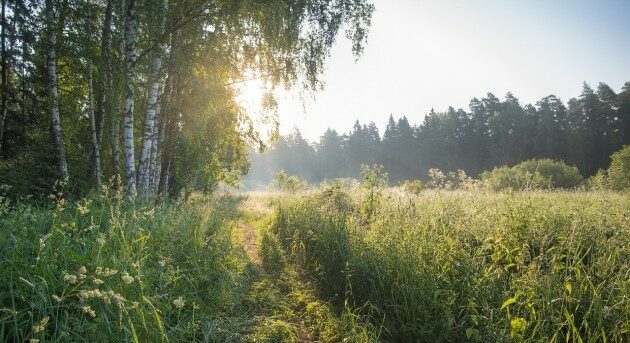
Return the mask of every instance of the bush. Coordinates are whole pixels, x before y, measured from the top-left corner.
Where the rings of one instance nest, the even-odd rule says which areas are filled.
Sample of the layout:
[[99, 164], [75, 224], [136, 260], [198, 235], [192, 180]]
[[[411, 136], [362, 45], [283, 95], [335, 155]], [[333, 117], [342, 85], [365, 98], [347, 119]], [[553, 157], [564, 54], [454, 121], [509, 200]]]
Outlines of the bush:
[[510, 168], [505, 166], [495, 168], [491, 171], [484, 172], [481, 176], [482, 180], [487, 187], [496, 190], [500, 190], [511, 189], [515, 190], [536, 189], [550, 189], [559, 188], [570, 189], [578, 187], [583, 181], [578, 169], [573, 166], [568, 166], [561, 161], [557, 161], [549, 159], [532, 159], [521, 163]]
[[282, 191], [292, 193], [296, 193], [300, 191], [303, 191], [309, 188], [308, 183], [299, 179], [297, 176], [293, 175], [290, 176], [282, 170], [274, 173], [274, 179], [272, 183], [275, 187]]
[[400, 185], [405, 192], [416, 195], [420, 194], [425, 188], [426, 188], [424, 183], [420, 180], [404, 180], [406, 181], [402, 181]]
[[630, 190], [630, 144], [619, 151], [615, 152], [611, 157], [611, 164], [608, 170], [599, 170], [597, 174], [590, 178], [588, 184], [590, 188], [595, 189]]
[[467, 175], [466, 172], [460, 169], [453, 171], [447, 172], [446, 174], [437, 168], [433, 168], [428, 170], [428, 176], [429, 180], [427, 184], [428, 187], [434, 189], [442, 189], [446, 190], [453, 189], [467, 189], [469, 190], [475, 188], [477, 181]]

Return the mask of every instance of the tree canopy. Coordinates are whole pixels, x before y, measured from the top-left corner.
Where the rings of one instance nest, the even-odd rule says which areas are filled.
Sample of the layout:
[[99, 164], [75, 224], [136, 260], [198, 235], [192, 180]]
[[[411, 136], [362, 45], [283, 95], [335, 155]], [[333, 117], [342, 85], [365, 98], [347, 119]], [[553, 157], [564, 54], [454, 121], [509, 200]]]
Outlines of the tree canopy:
[[[58, 180], [64, 180], [73, 192], [84, 192], [100, 187], [102, 180], [114, 179], [116, 185], [124, 186], [128, 195], [153, 196], [159, 192], [166, 194], [188, 187], [204, 190], [212, 189], [219, 181], [234, 183], [248, 167], [247, 153], [250, 146], [264, 144], [249, 115], [236, 101], [238, 83], [247, 78], [262, 78], [270, 90], [279, 87], [301, 87], [309, 91], [317, 91], [323, 86], [320, 77], [332, 45], [341, 33], [352, 41], [352, 52], [358, 57], [366, 41], [373, 7], [367, 0], [315, 0], [281, 1], [244, 0], [195, 1], [165, 0], [2, 0], [2, 110], [0, 119], [0, 183], [12, 185], [16, 194], [46, 194]], [[268, 115], [273, 116], [273, 98], [266, 98]]]
[[338, 178], [360, 178], [360, 164], [381, 164], [386, 168], [392, 182], [416, 179], [426, 179], [429, 169], [436, 168], [446, 171], [464, 170], [473, 177], [499, 166], [513, 166], [525, 160], [547, 158], [562, 161], [578, 168], [582, 176], [589, 176], [609, 166], [611, 154], [629, 143], [630, 100], [630, 83], [626, 83], [618, 95], [603, 82], [594, 90], [585, 83], [581, 94], [565, 103], [552, 94], [533, 104], [522, 105], [514, 95], [509, 92], [502, 101], [490, 92], [482, 99], [472, 98], [468, 111], [451, 107], [444, 111], [432, 111], [425, 116], [420, 125], [411, 125], [407, 116], [396, 118], [390, 116], [382, 137], [374, 123], [361, 124], [358, 120], [350, 132], [342, 134], [330, 129], [323, 134], [318, 142], [312, 143], [305, 141], [297, 130], [279, 140], [277, 146], [263, 155], [252, 154], [252, 171], [244, 183], [251, 186], [267, 184], [271, 177], [269, 173], [280, 169], [312, 182]]

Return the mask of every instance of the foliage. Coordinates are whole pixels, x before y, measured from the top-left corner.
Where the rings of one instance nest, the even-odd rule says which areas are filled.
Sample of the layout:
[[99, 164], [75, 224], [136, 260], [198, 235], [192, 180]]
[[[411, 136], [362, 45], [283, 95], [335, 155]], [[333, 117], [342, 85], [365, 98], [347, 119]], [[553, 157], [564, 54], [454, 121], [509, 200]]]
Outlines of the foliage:
[[408, 193], [417, 195], [421, 193], [426, 187], [424, 183], [420, 180], [415, 179], [417, 180], [405, 180], [400, 183], [401, 186], [404, 191]]
[[293, 175], [290, 176], [283, 171], [279, 171], [274, 174], [275, 178], [272, 184], [280, 190], [285, 192], [294, 193], [308, 189], [309, 185], [304, 181], [300, 180], [297, 176]]
[[369, 222], [374, 216], [381, 203], [382, 195], [382, 189], [387, 186], [388, 180], [388, 175], [384, 170], [383, 166], [379, 165], [375, 165], [371, 167], [367, 165], [362, 165], [361, 168], [364, 182], [363, 182], [362, 187], [366, 192], [361, 207], [361, 212]]
[[309, 142], [296, 132], [279, 140], [276, 148], [261, 155], [252, 154], [252, 169], [245, 181], [251, 183], [267, 183], [273, 172], [282, 169], [316, 184], [324, 179], [347, 178], [360, 178], [361, 164], [379, 164], [384, 166], [393, 182], [420, 179], [426, 182], [429, 169], [436, 168], [446, 173], [464, 170], [475, 179], [484, 171], [505, 165], [511, 166], [530, 159], [546, 159], [561, 160], [578, 167], [585, 177], [592, 176], [599, 168], [607, 168], [610, 162], [608, 156], [630, 143], [630, 83], [626, 83], [618, 95], [602, 82], [595, 92], [586, 84], [581, 95], [564, 103], [552, 94], [533, 104], [520, 104], [517, 98], [509, 92], [503, 100], [490, 93], [481, 99], [473, 98], [467, 110], [454, 108], [426, 113], [413, 113], [397, 118], [390, 116], [385, 131], [380, 133], [375, 123], [361, 123], [357, 121], [348, 133], [326, 130], [317, 142]]
[[367, 223], [351, 210], [322, 207], [322, 195], [283, 199], [277, 208], [273, 228], [290, 261], [306, 271], [316, 280], [320, 293], [332, 301], [364, 310], [365, 317], [384, 325], [383, 340], [423, 342], [446, 341], [598, 341], [623, 342], [627, 339], [628, 294], [630, 290], [626, 273], [629, 267], [630, 256], [625, 248], [630, 242], [630, 233], [625, 213], [630, 210], [626, 196], [612, 193], [545, 192], [505, 194], [473, 192], [423, 192], [422, 196], [407, 200], [382, 202], [377, 210], [382, 214]]
[[510, 189], [514, 190], [533, 189], [546, 189], [559, 188], [570, 189], [578, 187], [583, 181], [581, 176], [577, 168], [573, 166], [569, 166], [560, 161], [556, 161], [549, 159], [545, 159], [537, 160], [533, 159], [521, 163], [510, 168], [506, 167], [495, 168], [492, 171], [484, 172], [481, 177], [486, 186], [494, 190], [501, 190]]
[[[152, 189], [157, 179], [161, 194], [177, 195], [183, 190], [212, 191], [220, 181], [235, 185], [248, 168], [247, 154], [250, 146], [264, 147], [266, 143], [254, 123], [263, 124], [272, 132], [277, 130], [277, 104], [272, 93], [281, 86], [298, 88], [305, 93], [316, 92], [324, 86], [320, 78], [337, 36], [345, 34], [351, 44], [353, 55], [358, 58], [366, 41], [374, 6], [366, 0], [304, 1], [294, 2], [245, 0], [213, 1], [152, 0], [62, 1], [16, 0], [3, 3], [2, 57], [4, 78], [0, 127], [0, 176], [12, 186], [13, 198], [26, 195], [45, 197], [60, 175], [55, 171], [62, 149], [66, 151], [70, 185], [65, 191], [80, 197], [101, 186], [96, 181], [95, 152], [99, 151], [103, 180], [120, 175], [122, 154], [115, 146], [127, 147], [126, 178], [133, 181], [131, 170], [135, 164], [159, 166], [151, 171]], [[243, 80], [261, 78], [266, 89], [260, 114], [246, 111], [237, 101], [238, 86]], [[52, 79], [58, 79], [60, 129], [54, 141], [50, 128], [52, 111], [46, 89], [52, 89]], [[125, 143], [120, 142], [122, 102], [131, 104]], [[132, 160], [130, 155], [141, 146], [142, 161]], [[148, 112], [155, 113], [154, 125], [148, 122]], [[139, 183], [146, 178], [138, 172]], [[135, 19], [125, 18], [135, 12]]]
[[619, 151], [615, 152], [611, 157], [611, 166], [605, 171], [601, 170], [595, 175], [589, 179], [589, 187], [597, 189], [626, 190], [630, 189], [630, 144]]
[[233, 291], [236, 276], [242, 268], [232, 244], [228, 221], [234, 214], [236, 198], [215, 199], [196, 197], [176, 202], [166, 202], [155, 205], [122, 201], [120, 194], [91, 195], [74, 204], [54, 195], [56, 201], [52, 208], [13, 203], [8, 211], [0, 216], [0, 255], [3, 271], [0, 281], [0, 306], [3, 312], [0, 322], [0, 341], [26, 341], [30, 339], [44, 341], [191, 341], [216, 339], [213, 323], [234, 296]]
[[428, 170], [428, 180], [427, 187], [435, 189], [472, 189], [475, 187], [476, 181], [470, 177], [462, 170], [458, 170], [455, 172], [449, 172], [445, 174], [437, 168], [433, 168]]

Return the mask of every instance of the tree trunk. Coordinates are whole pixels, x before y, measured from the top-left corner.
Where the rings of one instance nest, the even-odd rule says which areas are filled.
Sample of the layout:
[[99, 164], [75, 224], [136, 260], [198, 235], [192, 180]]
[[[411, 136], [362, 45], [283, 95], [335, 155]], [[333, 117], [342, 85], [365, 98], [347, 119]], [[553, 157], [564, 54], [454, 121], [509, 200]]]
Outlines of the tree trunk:
[[157, 166], [158, 160], [159, 138], [159, 132], [161, 125], [161, 111], [165, 100], [163, 90], [160, 90], [160, 99], [157, 104], [156, 111], [156, 119], [154, 124], [152, 133], [151, 138], [151, 148], [150, 155], [149, 172], [148, 191], [151, 196], [156, 196], [156, 186], [158, 168]]
[[126, 0], [127, 5], [126, 12], [126, 22], [124, 35], [125, 57], [125, 92], [124, 115], [124, 138], [125, 182], [125, 188], [127, 196], [132, 197], [136, 195], [136, 179], [134, 147], [134, 79], [135, 75], [134, 70], [134, 66], [136, 59], [136, 26], [135, 0]]
[[[157, 124], [158, 120], [157, 115], [159, 111], [160, 103], [160, 88], [163, 64], [163, 55], [166, 49], [166, 43], [161, 43], [158, 48], [152, 63], [149, 81], [150, 83], [148, 91], [141, 150], [139, 165], [138, 185], [139, 191], [141, 197], [148, 197], [153, 195], [152, 178], [151, 170], [157, 156], [155, 149], [157, 148]], [[160, 22], [158, 36], [162, 36], [165, 32], [165, 27], [168, 8], [168, 0], [163, 0], [163, 6], [159, 12], [161, 12]]]
[[58, 87], [56, 71], [56, 38], [54, 14], [55, 7], [52, 0], [46, 0], [46, 8], [45, 10], [47, 17], [48, 44], [46, 57], [47, 75], [47, 85], [49, 100], [49, 107], [52, 123], [52, 129], [55, 142], [58, 152], [58, 168], [63, 180], [68, 181], [68, 168], [66, 158], [60, 117]]
[[0, 159], [2, 156], [2, 145], [3, 141], [4, 125], [8, 110], [7, 91], [8, 93], [8, 69], [6, 45], [6, 0], [2, 0], [1, 5], [2, 6], [1, 13], [2, 16], [1, 21], [1, 53], [1, 66], [2, 70], [1, 81], [1, 106], [2, 108], [0, 114]]
[[156, 118], [156, 114], [158, 106], [159, 85], [159, 81], [162, 65], [162, 61], [161, 57], [156, 57], [153, 62], [150, 78], [151, 82], [149, 88], [147, 100], [147, 105], [144, 124], [143, 136], [139, 168], [139, 183], [138, 185], [140, 196], [145, 197], [149, 197], [149, 186], [151, 158], [151, 154]]
[[88, 39], [86, 43], [87, 69], [88, 99], [88, 104], [87, 108], [90, 120], [91, 128], [92, 152], [92, 177], [98, 190], [100, 189], [101, 183], [100, 151], [101, 151], [99, 138], [97, 113], [94, 108], [94, 98], [93, 75], [93, 63], [91, 57], [91, 44], [90, 39], [92, 35], [91, 23], [92, 19], [92, 9], [91, 4], [88, 0], [87, 6], [86, 29]]
[[[114, 115], [111, 111], [111, 101], [107, 101], [112, 89], [112, 70], [110, 48], [111, 50], [111, 37], [112, 15], [113, 7], [112, 0], [107, 0], [101, 43], [101, 72], [99, 80], [99, 96], [95, 127], [96, 127], [97, 145], [99, 152], [102, 148], [103, 126], [107, 111], [113, 117]], [[116, 159], [114, 178], [119, 175], [118, 164], [118, 160]], [[116, 143], [116, 157], [118, 154], [118, 146]], [[112, 154], [114, 154], [114, 148], [112, 144]], [[116, 139], [118, 138], [116, 134]]]

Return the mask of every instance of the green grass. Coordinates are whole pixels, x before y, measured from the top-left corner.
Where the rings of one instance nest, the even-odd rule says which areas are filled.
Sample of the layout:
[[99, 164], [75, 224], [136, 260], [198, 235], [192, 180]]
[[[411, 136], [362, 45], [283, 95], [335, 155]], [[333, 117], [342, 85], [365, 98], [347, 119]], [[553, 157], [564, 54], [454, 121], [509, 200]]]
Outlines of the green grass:
[[95, 195], [70, 204], [58, 199], [53, 208], [35, 207], [24, 204], [14, 204], [11, 209], [2, 208], [0, 222], [0, 269], [0, 340], [21, 342], [30, 340], [53, 341], [169, 341], [222, 340], [221, 331], [214, 323], [236, 295], [231, 291], [244, 266], [232, 242], [229, 219], [236, 214], [237, 198], [217, 198], [197, 197], [154, 205], [124, 201], [118, 195]]
[[[50, 206], [2, 202], [0, 213], [0, 341], [81, 342], [109, 341], [116, 342], [294, 342], [307, 340], [333, 342], [376, 342], [372, 327], [350, 312], [339, 311], [329, 303], [316, 297], [314, 290], [286, 260], [276, 238], [269, 231], [271, 209], [267, 203], [270, 197], [206, 196], [192, 195], [185, 199], [161, 202], [157, 204], [126, 201], [118, 194], [103, 193], [72, 202], [52, 197]], [[260, 257], [252, 260], [246, 251], [242, 223], [249, 223], [259, 241]]]
[[628, 342], [630, 329], [630, 220], [630, 203], [628, 194], [572, 192], [532, 192], [504, 194], [478, 192], [425, 192], [418, 196], [406, 196], [386, 191], [376, 208], [365, 211], [364, 195], [349, 196], [338, 190], [282, 200], [275, 214], [273, 230], [289, 259], [314, 278], [321, 296], [339, 305], [347, 304], [374, 323], [384, 325], [383, 340], [413, 342], [454, 341], [505, 341]]
[[[627, 342], [630, 329], [630, 201], [627, 194], [600, 192], [525, 192], [500, 194], [477, 191], [424, 191], [413, 197], [391, 190], [356, 190], [350, 194], [337, 186], [321, 191], [295, 195], [197, 196], [154, 204], [122, 200], [121, 194], [104, 192], [71, 203], [55, 197], [48, 206], [0, 201], [0, 341], [90, 342], [95, 341], [170, 342], [363, 342], [504, 341]], [[254, 258], [245, 237], [257, 236]]]

